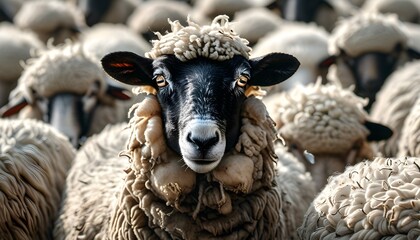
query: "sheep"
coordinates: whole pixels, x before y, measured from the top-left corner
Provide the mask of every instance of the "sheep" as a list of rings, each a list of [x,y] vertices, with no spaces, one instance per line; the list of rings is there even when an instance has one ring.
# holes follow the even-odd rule
[[[71,0],[71,3],[78,7],[78,8],[82,10],[86,24],[90,27],[101,22],[104,23],[117,23],[124,24],[137,6],[141,1],[139,0]]]
[[[32,30],[37,35],[39,39],[45,43],[47,43],[50,38],[52,38],[52,44],[57,45],[64,42],[67,39],[76,40],[80,31],[85,25],[84,19],[81,11],[68,2],[56,1],[33,0],[35,1],[26,1],[15,15],[14,20],[15,25],[22,29]]]
[[[106,192],[90,195],[90,188],[110,192],[113,198],[100,198],[106,208],[99,210],[69,204],[64,200],[54,233],[55,238],[72,240],[78,236],[87,239],[99,238],[116,239],[136,238],[141,239],[242,239],[246,238],[265,239],[286,239],[296,235],[295,226],[287,227],[302,215],[302,210],[290,205],[301,204],[302,200],[284,201],[295,196],[284,191],[284,185],[304,178],[283,180],[281,175],[276,176],[274,141],[276,137],[273,123],[261,101],[255,97],[261,95],[260,89],[254,86],[275,84],[288,78],[298,68],[298,61],[290,55],[275,53],[256,59],[249,59],[250,50],[246,41],[233,32],[225,14],[214,19],[211,25],[202,26],[190,21],[185,28],[177,21],[171,22],[172,32],[158,36],[159,40],[154,40],[152,50],[146,53],[146,58],[127,52],[110,53],[101,60],[106,72],[119,81],[138,86],[149,95],[141,102],[132,106],[133,116],[129,122],[130,129],[127,137],[114,145],[127,147],[120,155],[129,157],[129,166],[125,171],[125,179],[119,183],[117,189],[105,188],[98,189],[95,179],[105,180],[119,178],[124,167],[115,168],[105,178],[95,170],[90,170],[79,162],[102,166],[102,160],[113,166],[107,159],[97,155],[84,160],[82,155],[90,155],[87,149],[92,147],[92,155],[98,152],[90,143],[103,151],[116,151],[102,145],[101,141],[92,139],[84,145],[76,162],[69,175],[84,169],[91,174],[85,174],[82,181],[89,182],[78,188],[70,188],[80,179],[68,178],[66,195],[76,199],[83,199],[89,195],[89,202],[96,203],[95,196],[110,196]],[[101,139],[115,139],[114,132]],[[306,194],[312,189],[301,189]]]
[[[283,21],[278,15],[271,11],[265,8],[260,7],[256,7],[243,10],[235,13],[234,17],[234,21],[233,28],[238,34],[248,40],[250,46],[254,46],[262,37],[280,27]]]
[[[13,18],[14,16],[21,6],[23,4],[24,0],[2,0],[0,3],[0,22],[5,21],[12,23],[13,22]]]
[[[182,2],[169,1],[150,1],[140,4],[130,16],[127,21],[127,25],[137,33],[142,36],[147,40],[151,40],[155,38],[154,32],[159,32],[162,34],[170,30],[168,23],[168,19],[173,19],[181,21],[184,25],[189,14],[193,20],[200,23],[208,22],[208,20],[200,15],[194,14],[191,6],[186,3]]]
[[[382,89],[378,94],[377,100],[372,107],[370,115],[371,115],[372,119],[388,126],[394,131],[394,135],[386,141],[378,142],[377,147],[378,151],[381,152],[384,157],[393,157],[397,156],[398,150],[398,143],[400,142],[401,134],[405,119],[410,112],[414,104],[419,97],[420,89],[420,76],[418,73],[418,69],[420,66],[420,61],[414,61],[406,64],[388,77]]]
[[[366,101],[355,95],[351,89],[344,89],[336,85],[330,84],[322,85],[320,80],[316,83],[305,86],[298,86],[288,91],[271,95],[263,99],[271,116],[275,122],[279,133],[292,153],[300,159],[311,173],[319,192],[326,183],[329,176],[335,172],[343,172],[346,165],[351,165],[366,159],[371,159],[375,154],[374,150],[368,141],[377,141],[389,138],[393,132],[385,126],[370,121],[367,114],[363,109]],[[307,162],[305,150],[315,157],[315,162]]]
[[[35,51],[38,49],[44,49],[44,44],[33,34],[26,31],[22,31],[8,23],[0,23],[0,98],[0,107],[7,103],[8,96],[11,90],[16,87],[18,78],[23,70],[20,64],[21,61],[25,61],[31,57],[31,51]]]
[[[200,0],[195,3],[194,8],[194,13],[200,16],[204,16],[210,19],[212,19],[217,16],[221,14],[225,14],[232,18],[236,12],[244,10],[250,8],[254,6],[251,1],[243,0],[233,0],[229,1],[219,0]]]
[[[329,65],[333,62],[328,53],[328,42],[329,34],[322,28],[315,25],[300,23],[284,23],[281,27],[261,39],[253,48],[252,56],[255,57],[261,56],[272,51],[284,52],[295,56],[301,64],[298,70],[289,80],[270,89],[268,94],[291,89],[297,85],[304,85],[316,81],[319,75],[325,79]]]
[[[370,12],[391,13],[397,14],[398,18],[402,21],[407,22],[418,23],[420,20],[420,9],[417,8],[415,1],[411,0],[369,0],[362,6],[362,11]]]
[[[39,121],[28,119],[0,119],[0,200],[2,212],[0,216],[0,233],[1,239],[9,240],[16,239],[52,239],[52,233],[55,217],[58,212],[63,188],[68,170],[71,166],[76,151],[64,136],[50,126]]]
[[[301,239],[358,239],[362,240],[381,239],[401,239],[416,240],[420,234],[420,227],[418,218],[420,201],[418,196],[420,176],[419,168],[420,158],[386,158],[378,157],[371,161],[365,161],[353,166],[348,167],[344,173],[331,177],[327,186],[315,199],[306,213],[304,222],[298,231]]]
[[[398,156],[405,156],[420,157],[420,98],[418,98],[411,110],[405,121],[403,126],[399,144]]]
[[[39,53],[39,56],[29,59],[15,89],[10,93],[9,103],[0,110],[0,115],[6,117],[18,114],[18,118],[34,118],[50,123],[68,137],[75,147],[81,145],[86,137],[103,129],[106,124],[127,121],[127,116],[120,100],[126,100],[130,98],[126,90],[109,84],[105,81],[105,75],[96,58],[89,53],[84,51],[80,43],[68,44],[51,48]]]
[[[336,64],[329,68],[328,77],[332,82],[340,83],[345,87],[355,84],[355,93],[362,97],[366,97],[370,100],[365,109],[369,110],[372,104],[376,99],[376,94],[381,88],[387,76],[393,72],[396,68],[409,60],[409,53],[415,52],[407,47],[407,37],[402,28],[401,23],[395,15],[387,15],[375,13],[365,13],[363,12],[352,17],[339,22],[338,26],[334,30],[330,38],[329,49],[330,54],[336,56]]]

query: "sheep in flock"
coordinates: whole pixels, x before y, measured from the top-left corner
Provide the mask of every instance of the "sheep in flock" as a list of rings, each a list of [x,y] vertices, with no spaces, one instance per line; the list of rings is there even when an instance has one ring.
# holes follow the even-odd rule
[[[377,13],[360,13],[350,18],[340,21],[337,27],[334,29],[330,39],[329,50],[330,54],[336,56],[336,64],[329,68],[328,77],[331,81],[340,83],[345,87],[355,84],[355,91],[357,95],[368,98],[369,102],[365,109],[369,110],[372,104],[376,99],[376,94],[381,88],[386,78],[397,68],[409,60],[415,51],[407,46],[407,36],[402,29],[402,24],[395,15],[385,15]]]
[[[42,42],[47,43],[50,38],[53,45],[57,45],[64,42],[67,38],[73,40],[77,39],[81,29],[86,25],[81,11],[70,3],[61,1],[32,0],[24,2],[14,18],[14,24],[19,28],[33,31]]]
[[[271,95],[263,99],[268,111],[272,117],[280,134],[290,151],[304,163],[306,167],[311,173],[318,191],[324,187],[329,176],[336,172],[343,172],[347,165],[352,165],[365,159],[372,159],[375,154],[369,141],[377,141],[389,138],[392,134],[391,130],[380,124],[369,121],[368,115],[362,107],[366,105],[366,101],[357,96],[349,89],[344,89],[333,84],[322,85],[319,80],[316,84],[310,84],[306,86],[299,86],[289,91]],[[307,160],[305,150],[313,155],[314,159]]]
[[[386,239],[399,239],[416,240],[420,235],[419,211],[420,205],[419,193],[420,189],[420,158],[383,158],[379,157],[371,161],[365,161],[349,167],[341,174],[331,177],[328,184],[312,203],[305,216],[304,224],[298,229],[301,240],[334,239],[352,239],[363,240]]]
[[[390,139],[383,141],[377,143],[377,150],[385,157],[392,157],[397,156],[399,144],[405,120],[413,107],[416,100],[420,98],[420,75],[418,72],[420,65],[420,61],[414,61],[406,64],[389,76],[381,90],[377,96],[377,100],[372,107],[370,115],[371,115],[372,120],[377,121],[390,127],[394,133]]]
[[[76,152],[75,150],[64,136],[50,126],[39,121],[28,119],[0,119],[0,207],[1,211],[0,218],[0,239],[8,240],[52,239],[52,231],[56,215],[59,209],[61,196],[65,183],[66,176]]]
[[[274,93],[285,90],[289,90],[298,85],[305,85],[309,83],[314,83],[320,75],[324,80],[327,74],[328,68],[335,60],[329,56],[328,49],[328,42],[329,34],[319,26],[302,23],[283,23],[279,28],[261,39],[253,48],[252,57],[258,57],[266,54],[271,51],[282,52],[295,56],[300,61],[300,66],[296,73],[287,81],[273,87],[268,92],[268,94]]]
[[[400,139],[399,145],[398,156],[405,156],[420,157],[420,98],[417,98],[417,100],[414,104],[409,114],[405,120]]]
[[[125,89],[108,84],[105,79],[105,74],[96,58],[89,53],[84,51],[81,45],[77,43],[73,44],[69,43],[65,45],[48,49],[40,53],[38,57],[29,59],[15,89],[10,93],[9,103],[0,109],[0,116],[7,117],[18,113],[20,118],[33,118],[45,121],[51,124],[70,139],[74,146],[79,146],[87,136],[100,131],[109,123],[114,123],[127,121],[127,115],[119,100],[128,100],[130,97]]]
[[[22,31],[11,24],[7,23],[0,23],[0,99],[0,107],[7,103],[8,98],[10,91],[16,87],[18,79],[23,69],[19,62],[29,59],[31,56],[31,52],[45,47],[44,45],[34,34],[27,31]]]
[[[57,221],[54,236],[59,239],[74,239],[78,237],[86,239],[246,239],[297,239],[296,227],[310,201],[286,192],[287,185],[300,186],[292,189],[305,195],[315,190],[300,185],[311,186],[310,175],[295,170],[295,175],[285,180],[279,172],[275,165],[276,156],[273,141],[277,138],[274,126],[261,101],[255,97],[261,94],[259,87],[279,83],[292,75],[298,67],[298,61],[290,55],[279,53],[272,53],[258,59],[249,59],[250,50],[245,39],[240,38],[233,30],[225,14],[214,19],[211,25],[202,26],[190,21],[185,28],[177,21],[171,23],[172,32],[162,35],[153,42],[153,49],[147,53],[145,58],[129,52],[118,52],[107,55],[102,60],[103,68],[114,78],[125,83],[138,86],[149,95],[141,102],[133,105],[134,116],[130,119],[128,131],[111,129],[92,138],[83,146],[75,160],[75,167],[70,170],[60,215]],[[123,150],[120,155],[129,157],[129,163],[116,156],[116,152]],[[123,177],[118,183],[113,182]]]
[[[369,0],[365,2],[362,8],[362,11],[371,12],[388,13],[392,13],[397,14],[398,18],[402,21],[406,22],[419,23],[420,19],[420,9],[416,5],[415,0]]]

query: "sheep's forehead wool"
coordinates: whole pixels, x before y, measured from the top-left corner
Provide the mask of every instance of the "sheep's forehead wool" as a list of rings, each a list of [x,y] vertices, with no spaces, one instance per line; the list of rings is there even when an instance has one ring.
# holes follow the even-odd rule
[[[347,153],[357,140],[366,138],[368,131],[363,124],[367,117],[363,109],[366,101],[356,96],[351,90],[343,89],[334,85],[322,85],[320,81],[315,84],[311,84],[304,87],[299,86],[288,92],[280,94],[272,116],[277,116],[281,136],[290,141],[298,143],[303,148],[314,154],[319,153],[335,153],[340,154]]]
[[[241,55],[248,59],[250,54],[251,49],[248,45],[248,40],[239,37],[232,29],[231,25],[228,20],[228,16],[224,15],[220,15],[214,19],[210,25],[200,26],[189,19],[187,20],[188,26],[184,27],[178,21],[170,22],[172,32],[168,33],[165,35],[157,34],[159,39],[152,41],[153,45],[153,49],[149,52],[145,56],[154,59],[155,59],[162,55],[171,54],[175,55],[179,60],[184,61],[190,60],[200,56],[209,58],[215,60],[221,61],[233,58],[234,55]]]
[[[341,49],[345,51],[348,55],[355,57],[367,52],[374,52],[374,51],[390,53],[399,42],[402,46],[406,45],[408,40],[406,35],[403,32],[401,28],[401,23],[395,15],[387,15],[368,13],[363,13],[350,18],[341,20],[331,36],[330,51],[331,54],[339,54]]]
[[[326,236],[334,236],[338,233],[345,238],[351,236],[351,239],[373,239],[368,236],[375,236],[375,240],[382,237],[399,236],[403,239],[407,239],[407,236],[413,236],[412,240],[420,234],[418,218],[418,211],[420,204],[419,194],[420,174],[420,158],[400,158],[377,158],[372,161],[366,161],[347,168],[343,174],[332,177],[326,187],[314,201],[315,210],[319,218],[315,220],[318,225],[312,236],[323,236],[327,239],[332,239]]]
[[[60,92],[66,92],[79,94],[83,94],[87,93],[94,83],[97,82],[101,91],[105,91],[105,76],[96,59],[92,57],[89,53],[85,52],[80,44],[69,44],[67,45],[48,49],[40,54],[39,58],[34,58],[29,60],[24,72],[19,80],[19,85],[25,92],[33,90],[38,94],[45,97],[49,97]]]

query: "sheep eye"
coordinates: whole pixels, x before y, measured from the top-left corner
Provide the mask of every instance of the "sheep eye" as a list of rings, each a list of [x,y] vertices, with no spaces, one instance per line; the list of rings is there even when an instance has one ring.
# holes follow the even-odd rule
[[[167,84],[166,78],[163,75],[159,74],[155,76],[155,80],[158,86],[161,87],[165,87]]]
[[[241,74],[237,79],[237,85],[241,87],[244,87],[247,83],[249,79],[249,76],[244,74]]]

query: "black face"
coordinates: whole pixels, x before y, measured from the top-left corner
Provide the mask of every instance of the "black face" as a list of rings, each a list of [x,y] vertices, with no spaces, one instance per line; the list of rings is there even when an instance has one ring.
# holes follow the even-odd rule
[[[214,121],[222,133],[226,138],[226,146],[225,151],[230,150],[235,144],[239,134],[240,124],[240,113],[241,105],[245,98],[245,87],[237,85],[237,80],[241,77],[249,78],[251,73],[251,69],[250,65],[246,59],[240,56],[236,56],[232,60],[225,62],[216,61],[205,58],[194,59],[194,61],[182,62],[177,59],[173,56],[166,56],[153,63],[154,69],[153,74],[155,78],[163,76],[167,82],[165,86],[159,87],[158,98],[162,106],[164,123],[166,128],[169,146],[180,154],[179,140],[180,131],[186,127],[191,120],[209,120]]]
[[[281,11],[282,17],[287,20],[294,21],[310,22],[313,21],[316,12],[318,8],[321,4],[325,3],[324,0],[277,0],[281,3],[279,3]]]
[[[394,70],[398,59],[397,55],[375,52],[377,53],[367,53],[362,55],[355,58],[348,57],[344,58],[345,63],[349,66],[354,77],[356,86],[355,93],[359,96],[368,98],[369,102],[365,109],[370,109],[371,105],[375,101],[377,92],[380,90],[386,79]]]
[[[105,13],[110,9],[111,3],[112,0],[78,0],[78,7],[83,11],[85,18],[86,23],[88,26],[92,26],[100,22]]]

